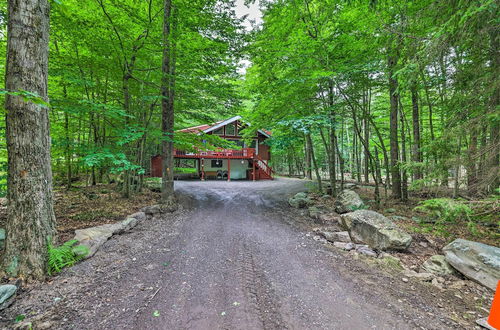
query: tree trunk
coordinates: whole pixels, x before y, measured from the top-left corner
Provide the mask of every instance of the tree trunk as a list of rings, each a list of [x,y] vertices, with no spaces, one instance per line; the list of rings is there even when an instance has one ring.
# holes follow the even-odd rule
[[[407,160],[406,151],[406,136],[405,131],[406,127],[405,122],[405,118],[402,105],[400,101],[400,109],[401,131],[401,158],[402,164],[406,164]],[[401,197],[402,201],[407,201],[408,199],[408,177],[406,169],[402,168],[400,172],[402,173],[401,190]]]
[[[24,101],[21,96],[6,95],[6,133],[8,157],[8,207],[5,249],[2,261],[2,268],[9,277],[19,277],[31,280],[37,280],[45,278],[47,266],[47,243],[55,238],[56,233],[53,206],[52,177],[50,157],[50,138],[48,108],[30,101]],[[42,98],[47,100],[48,54],[49,30],[49,5],[47,0],[8,0],[8,25],[6,87],[9,92],[26,91],[38,94]]]
[[[392,189],[392,196],[396,199],[401,199],[401,176],[398,164],[399,160],[398,131],[398,102],[399,96],[397,91],[398,85],[397,79],[394,76],[394,72],[397,61],[397,57],[394,55],[388,55],[388,74],[389,84],[390,106],[390,143],[391,165]]]
[[[306,179],[311,180],[312,180],[312,175],[311,156],[311,151],[312,146],[310,143],[310,139],[307,138],[307,134],[306,133],[305,144],[305,167]]]
[[[467,185],[468,191],[470,195],[475,195],[477,192],[477,174],[476,165],[477,149],[478,139],[477,137],[478,131],[476,127],[472,127],[470,135],[471,134],[469,146],[468,150],[467,167]]]
[[[421,163],[423,160],[421,149],[420,128],[420,120],[418,98],[418,93],[417,86],[415,83],[411,85],[412,114],[413,137],[412,156],[412,161],[416,163]],[[414,180],[422,179],[422,172],[419,166],[417,165],[414,171]]]
[[[328,97],[328,104],[330,108],[329,115],[330,123],[329,131],[328,131],[330,143],[329,153],[328,154],[330,183],[331,189],[331,194],[334,198],[337,194],[336,183],[336,159],[335,136],[335,118],[334,111],[331,109],[334,105],[334,94],[333,85],[332,81],[329,81]]]
[[[313,163],[316,176],[317,176],[318,186],[319,193],[322,194],[323,191],[322,186],[321,175],[320,177],[319,169],[314,152],[314,148],[312,142],[311,135],[309,132],[307,135],[306,133],[306,138],[309,144],[310,148],[310,154],[312,162]]]
[[[335,133],[335,131],[333,131],[333,135],[335,148],[337,152],[338,158],[339,168],[341,180],[340,185],[340,190],[343,190],[344,188],[344,177],[345,169],[344,160],[339,146],[338,139]]]
[[[500,89],[498,86],[498,78],[500,74],[500,56],[498,55],[500,46],[500,34],[496,31],[491,30],[489,34],[490,36],[490,50],[492,77],[491,85],[493,89],[491,94],[489,110],[491,114],[498,114],[498,109],[500,102]],[[491,184],[488,192],[492,192],[499,188],[500,182],[499,172],[500,164],[500,123],[497,116],[496,119],[490,121],[490,165],[490,174],[487,179]]]
[[[172,5],[172,0],[164,0],[164,7],[163,45],[162,78],[162,84],[161,88],[162,100],[162,132],[163,136],[162,143],[162,156],[163,160],[162,169],[162,187],[161,195],[162,203],[169,207],[174,207],[175,203],[173,173],[174,175],[174,144],[173,140],[174,136],[174,74],[175,76],[174,49],[173,40],[171,31]]]

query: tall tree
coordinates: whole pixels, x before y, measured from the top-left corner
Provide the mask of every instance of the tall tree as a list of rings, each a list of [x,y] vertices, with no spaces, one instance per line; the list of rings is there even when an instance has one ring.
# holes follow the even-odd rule
[[[164,0],[163,42],[162,79],[161,81],[162,111],[162,133],[163,137],[162,144],[162,155],[163,159],[162,174],[162,203],[171,208],[175,208],[174,183],[173,181],[174,161],[174,88],[175,70],[174,41],[172,35],[172,0]]]
[[[53,209],[52,182],[50,155],[50,141],[48,108],[37,97],[47,101],[49,31],[49,4],[47,0],[8,0],[8,24],[6,89],[11,94],[6,97],[6,117],[8,164],[8,213],[6,230],[7,236],[2,264],[7,275],[21,277],[30,280],[44,278],[46,273],[47,245],[55,236],[55,218]],[[26,99],[13,93],[20,93],[37,96]]]
[[[394,198],[399,199],[402,197],[401,186],[401,176],[399,168],[399,155],[398,132],[398,111],[399,95],[397,90],[398,86],[397,78],[395,76],[395,69],[397,62],[397,56],[394,49],[391,48],[388,58],[388,72],[389,86],[390,108],[390,144],[391,166],[392,190],[392,194]]]

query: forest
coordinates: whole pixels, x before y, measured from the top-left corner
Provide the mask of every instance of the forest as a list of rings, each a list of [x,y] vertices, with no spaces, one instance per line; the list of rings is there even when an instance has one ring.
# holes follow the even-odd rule
[[[277,0],[260,2],[262,21],[249,30],[244,24],[246,17],[236,15],[233,0],[139,0],[45,1],[30,0],[18,8],[0,3],[0,76],[3,84],[0,130],[0,193],[18,205],[18,215],[11,215],[10,232],[14,232],[24,218],[41,217],[45,233],[33,250],[46,246],[45,236],[55,236],[52,202],[52,178],[55,190],[114,183],[124,199],[140,194],[150,170],[150,157],[162,153],[166,158],[162,191],[164,201],[173,195],[173,171],[182,166],[173,162],[172,149],[187,150],[200,146],[209,138],[183,135],[175,130],[240,114],[254,126],[273,131],[271,164],[277,174],[316,180],[318,191],[336,195],[346,182],[362,182],[374,188],[373,199],[380,208],[387,200],[404,202],[413,197],[421,199],[452,198],[474,205],[498,228],[500,137],[500,43],[498,2],[491,0],[407,1]],[[13,24],[23,19],[22,8],[33,14],[43,12],[43,25],[24,31]],[[31,189],[21,191],[26,162],[38,165]],[[39,199],[24,207],[18,202],[33,192]],[[224,142],[213,137],[208,148],[225,147]],[[12,254],[23,248],[12,243]],[[35,228],[18,237],[28,238]],[[15,78],[21,72],[27,79]],[[31,64],[23,69],[23,60]]]
[[[256,33],[249,48],[252,64],[246,76],[246,92],[254,103],[248,115],[262,125],[271,123],[276,133],[272,146],[281,153],[275,164],[280,172],[312,178],[311,170],[318,176],[340,179],[348,175],[351,180],[370,182],[391,190],[393,198],[406,200],[412,192],[426,190],[431,194],[442,188],[451,196],[483,196],[498,192],[499,156],[499,68],[498,5],[491,1],[416,1],[398,2],[278,1],[268,6],[265,12],[263,28]]]

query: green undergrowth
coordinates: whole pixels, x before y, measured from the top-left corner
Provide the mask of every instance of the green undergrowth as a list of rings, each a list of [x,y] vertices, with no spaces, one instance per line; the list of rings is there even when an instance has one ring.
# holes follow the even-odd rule
[[[441,237],[452,239],[458,237],[491,241],[498,241],[500,238],[500,220],[498,209],[500,206],[500,201],[498,196],[494,195],[482,200],[472,200],[441,198],[432,199],[421,201],[418,206],[413,209],[423,216],[413,217],[417,224],[411,228],[416,233],[430,234]]]
[[[88,247],[83,245],[75,245],[79,242],[76,240],[72,240],[68,241],[57,247],[53,246],[49,239],[48,250],[48,267],[47,271],[49,275],[52,275],[60,272],[63,268],[72,266],[84,258],[88,255],[89,251]]]

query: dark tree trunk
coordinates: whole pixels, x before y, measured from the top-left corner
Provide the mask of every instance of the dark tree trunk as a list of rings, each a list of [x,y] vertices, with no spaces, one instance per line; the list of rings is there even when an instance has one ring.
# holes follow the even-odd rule
[[[43,279],[46,273],[47,253],[47,243],[55,238],[56,233],[53,207],[52,176],[50,158],[50,141],[48,108],[30,101],[24,101],[22,97],[9,95],[6,98],[6,119],[8,162],[8,208],[5,249],[2,261],[2,268],[9,277],[19,277],[31,280]],[[49,32],[49,5],[47,0],[8,0],[8,26],[6,88],[10,92],[25,91],[35,93],[47,101],[48,52]]]
[[[500,42],[500,34],[492,29],[489,34],[490,36],[490,50],[492,78],[491,86],[493,88],[490,100],[490,107],[489,111],[493,114],[498,113],[498,108],[500,104],[500,89],[498,86],[498,78],[500,74],[500,58],[499,54]],[[487,181],[491,183],[488,192],[491,192],[498,188],[500,184],[499,172],[500,164],[500,124],[498,120],[491,120],[490,125],[490,159],[489,163],[490,167],[489,173]]]
[[[340,183],[340,190],[343,190],[344,188],[344,178],[345,168],[344,161],[339,145],[337,135],[336,137],[335,132],[334,130],[333,135],[335,148],[337,152],[338,158],[339,168],[341,180]]]
[[[401,176],[398,164],[399,158],[398,133],[398,102],[399,96],[397,91],[398,85],[397,79],[394,76],[395,68],[397,61],[397,57],[394,55],[388,55],[388,74],[389,84],[390,106],[390,143],[391,165],[392,189],[392,196],[396,199],[401,199]]]
[[[418,92],[416,84],[412,84],[411,89],[412,111],[413,140],[412,151],[412,161],[416,163],[421,163],[423,160],[421,148],[420,129],[420,119],[418,97]],[[414,170],[414,180],[422,179],[422,172],[419,166]]]
[[[329,138],[330,144],[328,156],[329,164],[328,163],[330,180],[331,190],[331,195],[335,197],[337,193],[336,184],[336,159],[335,136],[335,116],[334,112],[332,108],[334,104],[334,94],[333,85],[332,81],[329,81],[328,97],[328,104],[330,108],[329,115],[330,123],[329,132]]]
[[[401,158],[402,164],[406,164],[407,160],[406,149],[406,136],[405,131],[406,127],[405,122],[405,118],[402,106],[400,102],[400,110],[401,132]],[[400,172],[402,173],[401,190],[401,198],[404,202],[408,200],[408,177],[406,169],[403,168]]]
[[[469,146],[468,150],[467,169],[467,186],[469,194],[474,195],[477,193],[477,173],[476,166],[477,148],[478,140],[477,136],[478,132],[477,128],[473,127],[471,130],[471,134]]]
[[[162,78],[161,95],[162,93],[162,131],[163,135],[162,144],[162,155],[163,159],[162,174],[162,187],[161,192],[163,204],[169,207],[173,207],[176,203],[174,193],[174,144],[173,140],[174,136],[174,88],[175,66],[175,48],[171,28],[176,26],[172,22],[172,0],[165,0],[164,5],[163,47]]]
[[[305,171],[306,175],[305,175],[307,179],[312,180],[311,151],[312,146],[310,143],[310,139],[308,138],[306,133],[305,144]]]

